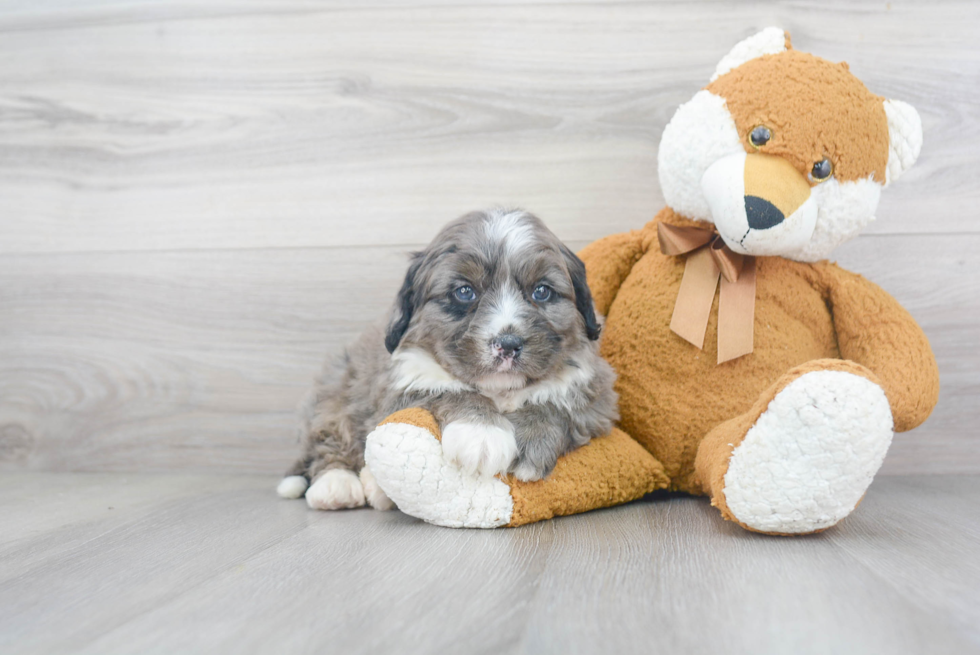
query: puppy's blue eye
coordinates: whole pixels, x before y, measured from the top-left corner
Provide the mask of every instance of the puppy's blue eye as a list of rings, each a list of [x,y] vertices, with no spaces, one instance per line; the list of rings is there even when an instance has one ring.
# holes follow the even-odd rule
[[[456,300],[468,303],[476,300],[476,294],[472,287],[468,286],[462,286],[454,290],[453,294]]]
[[[553,292],[551,288],[545,285],[539,285],[533,290],[532,299],[536,302],[545,302],[551,299]]]

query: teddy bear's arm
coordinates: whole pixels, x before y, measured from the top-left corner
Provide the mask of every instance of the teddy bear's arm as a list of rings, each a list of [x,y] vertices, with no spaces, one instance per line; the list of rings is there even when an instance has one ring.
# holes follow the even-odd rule
[[[646,249],[644,236],[639,230],[607,236],[592,243],[580,251],[578,255],[585,264],[587,279],[597,311],[601,314],[606,315],[622,284]]]
[[[626,433],[616,429],[561,457],[551,474],[544,480],[521,482],[512,475],[491,477],[467,473],[447,459],[440,442],[443,436],[434,415],[420,408],[410,408],[388,416],[366,439],[365,458],[371,476],[402,512],[435,524],[453,527],[489,528],[505,526],[514,527],[557,516],[578,513],[631,501],[668,486],[669,481],[662,464]]]
[[[864,278],[831,264],[828,268],[828,298],[833,315],[841,357],[862,364],[873,372],[881,381],[892,409],[896,431],[901,432],[915,428],[927,418],[938,400],[939,384],[938,368],[926,335],[908,312],[887,292]]]

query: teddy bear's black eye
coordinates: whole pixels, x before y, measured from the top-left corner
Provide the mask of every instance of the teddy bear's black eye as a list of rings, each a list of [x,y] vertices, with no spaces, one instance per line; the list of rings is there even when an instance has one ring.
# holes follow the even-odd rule
[[[815,180],[824,180],[830,177],[833,171],[833,166],[829,159],[825,158],[814,164],[811,171],[811,177]]]
[[[772,137],[772,134],[769,128],[760,125],[754,128],[750,134],[749,139],[752,145],[756,147],[761,147],[768,143]]]

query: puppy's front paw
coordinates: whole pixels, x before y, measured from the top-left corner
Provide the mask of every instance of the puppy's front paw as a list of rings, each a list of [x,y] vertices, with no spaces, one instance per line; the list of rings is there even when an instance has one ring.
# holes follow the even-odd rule
[[[361,507],[365,504],[365,497],[362,483],[356,474],[346,469],[332,469],[327,471],[315,480],[306,493],[306,499],[310,508],[320,510],[332,510]]]
[[[451,422],[442,430],[442,446],[445,457],[470,475],[479,474],[488,477],[507,472],[517,455],[517,445],[513,431],[500,428],[495,426],[464,422]]]
[[[367,502],[373,509],[384,511],[390,510],[395,508],[395,504],[385,493],[377,483],[374,476],[369,467],[366,464],[362,469],[359,475]]]
[[[309,486],[308,482],[304,476],[297,475],[284,477],[277,486],[277,492],[280,497],[287,499],[296,499],[302,497]]]
[[[525,482],[536,481],[545,477],[546,473],[530,462],[528,461],[522,461],[514,468],[514,476],[519,480]]]

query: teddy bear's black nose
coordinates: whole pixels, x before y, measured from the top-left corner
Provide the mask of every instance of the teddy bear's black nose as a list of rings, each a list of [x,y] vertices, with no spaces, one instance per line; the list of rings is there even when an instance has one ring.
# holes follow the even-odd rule
[[[750,228],[758,230],[762,230],[771,228],[783,222],[785,218],[784,214],[774,205],[770,202],[760,197],[747,195],[744,199],[747,220]]]

